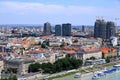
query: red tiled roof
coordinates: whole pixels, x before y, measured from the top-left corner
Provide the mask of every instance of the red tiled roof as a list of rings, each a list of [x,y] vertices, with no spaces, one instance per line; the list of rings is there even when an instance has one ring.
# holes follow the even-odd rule
[[[93,48],[89,47],[91,48],[84,48],[82,49],[86,52],[92,52],[100,50],[99,48]]]
[[[77,53],[76,52],[75,50],[63,50],[64,53],[73,54]]]
[[[102,52],[103,54],[107,54],[111,52],[113,52],[113,53],[117,52],[117,49],[111,48],[102,48]]]

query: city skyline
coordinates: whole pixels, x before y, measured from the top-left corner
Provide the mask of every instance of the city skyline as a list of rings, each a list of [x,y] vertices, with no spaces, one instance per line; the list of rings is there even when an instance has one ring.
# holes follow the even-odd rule
[[[113,1],[107,0],[83,0],[85,1],[79,0],[71,0],[67,1],[63,0],[58,1],[58,0],[22,0],[1,0],[0,3],[0,24],[42,24],[46,22],[51,22],[49,23],[53,24],[70,23],[74,25],[94,25],[95,20],[98,18],[102,19],[103,18],[108,21],[113,21],[118,25],[120,25],[120,19],[119,21],[120,11],[119,12],[120,4],[120,0],[111,0]]]

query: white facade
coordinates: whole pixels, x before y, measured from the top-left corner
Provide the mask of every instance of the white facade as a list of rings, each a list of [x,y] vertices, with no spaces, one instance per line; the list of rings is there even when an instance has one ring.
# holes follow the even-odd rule
[[[86,59],[94,56],[95,58],[100,59],[102,58],[102,52],[100,51],[97,52],[84,54],[83,56],[83,60],[87,60]]]
[[[112,46],[116,46],[117,44],[117,37],[111,37],[111,40]]]

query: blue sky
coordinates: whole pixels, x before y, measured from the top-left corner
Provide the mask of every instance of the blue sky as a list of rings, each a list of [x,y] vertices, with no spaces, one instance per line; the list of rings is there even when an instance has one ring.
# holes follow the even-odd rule
[[[72,23],[74,25],[94,25],[96,18],[103,18],[107,21],[115,21],[117,25],[120,25],[120,19],[119,21],[120,15],[120,0],[0,0],[0,24],[42,24],[46,22],[50,22],[52,24]],[[118,18],[116,21],[115,18]]]

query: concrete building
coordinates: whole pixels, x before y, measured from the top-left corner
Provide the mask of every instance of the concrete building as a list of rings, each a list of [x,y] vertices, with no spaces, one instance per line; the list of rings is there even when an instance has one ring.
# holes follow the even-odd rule
[[[62,36],[71,36],[71,24],[69,23],[65,24],[62,24]]]
[[[99,59],[95,60],[86,60],[84,65],[86,66],[93,65],[95,66],[105,64],[106,62],[106,60],[104,59]]]
[[[46,22],[45,24],[44,22],[44,31],[43,29],[44,35],[50,35],[52,30],[51,31],[51,27],[50,23]]]
[[[2,60],[0,60],[0,74],[3,69],[4,71],[4,61]]]
[[[18,59],[14,58],[14,59],[4,61],[4,67],[5,71],[8,71],[10,69],[14,69],[16,73],[17,74],[21,75],[29,73],[28,72],[28,68],[30,64],[34,63],[34,61],[32,60],[22,59]]]
[[[50,61],[48,62],[53,63],[54,63],[56,59],[55,58],[55,54],[53,53],[51,54],[50,55]]]
[[[96,20],[94,27],[94,36],[95,38],[99,38],[106,39],[106,22],[103,20]]]
[[[117,46],[118,45],[118,41],[117,37],[111,37],[110,40],[113,47]]]
[[[37,50],[33,50],[28,52],[28,56],[29,56],[34,59],[35,59],[35,62],[37,62],[41,64],[44,63],[49,63],[47,62],[54,63],[55,61],[55,55],[53,51],[51,50],[43,49],[39,49]]]
[[[59,47],[60,46],[62,42],[61,43],[59,39],[52,39],[50,40],[49,41],[49,45],[53,47]]]
[[[55,36],[62,36],[62,26],[60,25],[56,25],[55,28]]]
[[[106,31],[107,29],[106,34],[106,38],[109,39],[111,38],[109,37],[115,36],[116,31],[115,27],[115,23],[110,21],[108,23],[107,21],[106,27]]]
[[[69,54],[71,56],[76,58],[77,59],[82,59],[84,61],[89,58],[91,57],[95,57],[97,59],[101,59],[102,57],[102,51],[98,48],[85,48],[83,49],[77,48],[73,49],[69,49],[63,50],[63,53]]]
[[[87,49],[79,50],[75,56],[78,60],[79,59],[85,60],[91,57],[95,57],[97,59],[101,59],[102,57],[102,53],[100,49],[98,48],[85,48]]]
[[[102,57],[104,58],[111,57],[115,57],[119,54],[117,54],[117,49],[113,48],[102,48]]]
[[[86,26],[82,25],[82,32],[85,32],[85,27]]]
[[[109,39],[110,39],[111,36],[115,36],[116,31],[115,27],[115,23],[111,21],[106,22],[103,20],[96,20],[94,27],[94,37],[96,38]]]

